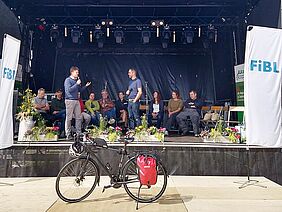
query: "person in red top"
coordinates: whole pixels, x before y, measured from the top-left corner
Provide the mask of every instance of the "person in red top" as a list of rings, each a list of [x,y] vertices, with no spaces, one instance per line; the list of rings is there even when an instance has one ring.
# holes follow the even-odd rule
[[[83,129],[86,129],[88,126],[91,120],[91,116],[87,113],[85,112],[85,108],[82,98],[81,100],[80,91],[78,94],[78,99],[80,104],[82,119],[82,123]]]

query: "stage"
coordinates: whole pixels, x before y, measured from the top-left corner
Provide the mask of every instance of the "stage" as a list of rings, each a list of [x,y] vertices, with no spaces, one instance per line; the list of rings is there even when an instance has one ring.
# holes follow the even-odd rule
[[[238,189],[239,184],[233,183],[237,181],[245,181],[245,177],[182,176],[171,176],[168,180],[168,186],[166,191],[159,201],[151,204],[140,204],[139,211],[166,211],[185,212],[183,211],[196,212],[208,211],[211,212],[226,212],[227,208],[229,212],[245,211],[243,212],[280,212],[282,209],[282,187],[279,185],[264,177],[257,177],[254,179],[259,180],[259,184],[268,187],[264,188],[255,186],[251,186],[244,189]],[[109,189],[102,193],[103,186],[108,184],[108,178],[102,177],[100,186],[96,187],[93,193],[85,200],[79,203],[72,204],[68,204],[58,199],[55,190],[55,177],[34,178],[0,178],[1,196],[1,211],[5,212],[22,211],[20,212],[31,211],[47,211],[49,212],[58,211],[62,212],[67,211],[104,211],[111,212],[122,208],[123,212],[131,211],[135,210],[136,203],[128,197],[123,188],[117,189]]]
[[[247,147],[250,149],[250,163],[249,164],[251,176],[263,176],[268,178],[273,181],[282,185],[282,170],[279,168],[282,163],[282,154],[280,148],[266,148],[259,146],[246,146],[245,144],[222,143],[213,143],[203,142],[204,139],[190,136],[183,137],[166,137],[165,143],[157,142],[134,142],[128,145],[129,154],[135,151],[143,151],[143,150],[156,152],[160,157],[170,175],[199,176],[246,176],[248,171],[247,166],[248,158]],[[68,148],[72,142],[62,141],[54,142],[17,142],[11,148],[0,150],[0,173],[1,177],[52,177],[56,176],[60,169],[70,158],[68,154]],[[116,158],[119,157],[116,153],[103,149],[96,153],[101,159],[115,165],[117,162]],[[116,142],[108,145],[115,148],[120,148],[124,144]]]

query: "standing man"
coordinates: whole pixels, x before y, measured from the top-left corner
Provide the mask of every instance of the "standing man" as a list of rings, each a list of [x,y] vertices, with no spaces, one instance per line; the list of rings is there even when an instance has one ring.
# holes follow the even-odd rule
[[[184,108],[176,117],[179,127],[182,132],[181,136],[182,135],[186,135],[188,132],[188,126],[187,121],[188,115],[190,118],[192,123],[194,135],[197,137],[198,137],[200,132],[199,133],[200,117],[201,109],[203,105],[202,101],[197,98],[197,93],[195,90],[191,90],[189,93],[190,98],[184,103]]]
[[[126,95],[128,95],[128,105],[129,123],[129,127],[130,129],[134,129],[137,126],[141,125],[141,122],[139,112],[140,103],[139,101],[141,97],[142,93],[142,85],[140,79],[137,78],[137,71],[134,69],[132,68],[128,70],[128,75],[130,79],[128,89],[126,92]]]
[[[70,75],[69,77],[65,79],[64,85],[65,89],[65,96],[66,114],[66,118],[65,127],[67,139],[68,140],[72,139],[71,134],[71,121],[74,114],[75,122],[75,126],[77,134],[81,133],[81,120],[82,120],[80,104],[78,98],[78,92],[80,92],[86,89],[91,83],[92,82],[87,82],[85,87],[81,87],[81,81],[79,78],[79,68],[73,65],[70,69]]]

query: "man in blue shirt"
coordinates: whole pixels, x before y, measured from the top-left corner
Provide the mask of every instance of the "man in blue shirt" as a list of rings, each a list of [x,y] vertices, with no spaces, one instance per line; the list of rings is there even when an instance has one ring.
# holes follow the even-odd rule
[[[71,121],[74,115],[75,121],[76,133],[79,134],[81,133],[81,120],[82,120],[80,104],[78,98],[78,92],[80,92],[86,89],[91,83],[92,82],[87,82],[85,86],[81,88],[81,81],[79,78],[79,68],[73,65],[70,69],[70,77],[66,78],[64,83],[65,93],[66,116],[65,127],[67,139],[68,140],[72,139],[71,138]]]
[[[141,125],[141,122],[139,113],[139,109],[140,105],[139,101],[141,97],[142,93],[142,85],[140,79],[137,78],[137,72],[135,69],[131,68],[128,72],[128,75],[130,79],[128,89],[126,92],[126,95],[128,95],[128,105],[129,123],[129,127],[130,129],[134,129],[137,126]]]

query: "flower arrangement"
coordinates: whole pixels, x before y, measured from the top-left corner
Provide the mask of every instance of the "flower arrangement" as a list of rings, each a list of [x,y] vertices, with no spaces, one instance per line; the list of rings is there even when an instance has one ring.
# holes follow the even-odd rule
[[[229,140],[233,142],[234,143],[239,143],[241,139],[241,134],[237,131],[239,130],[233,127],[229,127],[231,128],[225,128],[225,134],[228,136]]]
[[[141,125],[135,128],[135,130],[130,133],[134,135],[138,141],[159,141],[163,142],[164,141],[164,137],[166,130],[165,128],[161,128],[159,129],[153,126],[152,126],[148,128],[148,125],[146,116],[145,115],[141,117]]]
[[[43,126],[36,126],[34,127],[30,130],[26,132],[25,137],[28,140],[34,141],[49,140],[57,140],[57,136],[59,135],[59,127],[46,127],[45,125]]]
[[[106,140],[106,141],[113,142],[118,140],[122,134],[122,129],[119,127],[113,127],[111,126],[107,128],[107,118],[101,116],[100,119],[99,126],[92,126],[92,129],[89,129],[88,131],[90,134],[92,138],[102,138]]]
[[[164,141],[164,137],[166,130],[165,128],[157,129],[158,128],[152,126],[148,128],[146,116],[142,116],[142,121],[141,125],[132,130],[127,131],[125,136],[128,137],[135,137],[135,140],[140,141],[159,141],[163,142]],[[87,130],[92,138],[97,138],[97,137],[105,139],[106,141],[113,142],[118,141],[119,139],[122,135],[122,128],[118,127],[107,127],[107,119],[103,117],[100,117],[100,123],[98,127],[93,125],[92,129]]]
[[[22,102],[20,107],[20,111],[16,116],[16,117],[18,120],[22,120],[26,119],[30,117],[34,117],[38,115],[38,114],[33,106],[33,100],[36,95],[32,93],[32,90],[26,88],[25,93],[22,98],[23,101]]]

